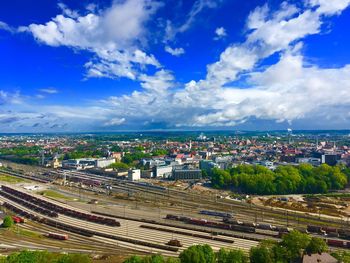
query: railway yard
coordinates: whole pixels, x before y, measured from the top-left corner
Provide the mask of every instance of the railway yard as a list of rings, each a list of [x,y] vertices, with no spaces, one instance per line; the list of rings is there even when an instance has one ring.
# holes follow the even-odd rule
[[[23,248],[85,253],[97,255],[121,255],[159,253],[168,256],[175,256],[188,247],[194,244],[209,244],[215,250],[222,248],[238,248],[248,252],[251,247],[256,246],[261,240],[270,239],[279,240],[283,234],[294,229],[324,238],[332,249],[350,249],[350,228],[347,221],[342,218],[308,214],[276,208],[260,206],[248,203],[218,198],[217,194],[208,195],[172,188],[167,188],[146,183],[135,183],[123,180],[85,173],[59,170],[29,175],[19,171],[9,170],[1,170],[2,174],[23,180],[19,182],[1,182],[0,199],[2,209],[11,214],[27,219],[25,223],[18,223],[12,232],[0,232],[2,236],[0,249],[3,253]],[[67,240],[57,240],[48,237],[48,233],[57,233],[70,236]],[[43,189],[57,193],[57,197],[41,195]],[[41,191],[32,190],[34,185]]]

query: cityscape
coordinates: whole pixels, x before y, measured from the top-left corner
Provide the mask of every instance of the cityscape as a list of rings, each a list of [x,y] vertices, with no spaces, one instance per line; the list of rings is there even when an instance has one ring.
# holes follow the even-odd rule
[[[246,1],[224,0],[86,0],[80,1],[37,0],[34,5],[30,1],[12,0],[0,4],[0,175],[0,263],[342,263],[350,263],[350,38],[348,32],[350,20],[350,0],[311,0],[289,1],[259,0]]]

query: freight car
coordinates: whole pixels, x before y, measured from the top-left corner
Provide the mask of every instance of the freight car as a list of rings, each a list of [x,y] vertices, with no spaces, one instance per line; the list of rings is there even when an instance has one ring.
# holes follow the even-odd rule
[[[327,244],[330,246],[344,248],[350,248],[350,242],[345,241],[341,240],[326,239]]]
[[[197,219],[186,217],[182,217],[174,215],[168,214],[166,217],[166,219],[181,221],[187,223],[195,225],[199,225],[208,227],[217,228],[228,230],[238,231],[251,233],[255,233],[255,228],[253,227],[245,226],[237,224],[222,223],[211,221],[209,221],[205,219]]]
[[[60,213],[83,220],[105,225],[112,226],[120,226],[120,223],[114,219],[88,214],[71,209],[60,206],[50,202],[11,188],[6,186],[2,186],[2,191],[0,191],[0,194],[30,209],[42,214],[46,215],[50,217],[58,217],[58,213]]]
[[[50,238],[61,240],[68,240],[68,238],[69,238],[67,234],[61,234],[57,233],[49,232],[47,236]]]
[[[266,224],[260,223],[258,224],[257,224],[256,228],[266,230],[275,230],[275,226],[270,225],[272,224]]]
[[[342,229],[338,229],[338,231],[339,237],[347,239],[350,239],[350,231],[348,230]]]
[[[15,224],[16,223],[25,223],[25,219],[17,216],[12,216],[12,218]]]
[[[243,223],[242,221],[232,218],[223,218],[223,222],[230,224],[238,225],[242,225]]]
[[[200,214],[206,215],[219,217],[226,218],[231,218],[233,217],[232,214],[223,212],[212,211],[204,210],[200,210],[199,213]]]
[[[311,225],[307,225],[307,231],[311,233],[325,234],[325,231],[321,228],[323,227]]]
[[[289,233],[294,230],[293,229],[293,228],[281,226],[275,226],[275,230],[279,232],[280,233]]]
[[[166,245],[178,247],[182,247],[183,246],[179,240],[175,239],[171,239],[170,241],[166,243]]]

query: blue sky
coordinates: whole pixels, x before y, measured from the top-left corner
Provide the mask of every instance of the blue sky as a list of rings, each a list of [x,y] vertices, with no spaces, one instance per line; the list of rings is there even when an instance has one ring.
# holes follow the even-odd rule
[[[154,130],[161,129],[242,129],[255,130],[278,129],[349,129],[350,107],[350,31],[350,0],[250,1],[226,0],[205,0],[167,1],[145,0],[95,1],[65,1],[37,0],[35,6],[28,1],[14,0],[0,3],[0,131],[7,132]]]

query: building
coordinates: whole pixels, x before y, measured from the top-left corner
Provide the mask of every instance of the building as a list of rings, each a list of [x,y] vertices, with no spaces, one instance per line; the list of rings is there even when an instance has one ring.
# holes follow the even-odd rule
[[[115,159],[113,158],[98,158],[100,159],[92,158],[82,158],[80,159],[71,159],[62,161],[62,167],[67,168],[79,170],[83,169],[98,168],[103,168],[108,166],[113,163],[115,163]]]
[[[128,180],[133,181],[137,181],[141,179],[141,170],[139,169],[130,169],[128,172]]]
[[[220,169],[228,169],[230,166],[232,162],[232,156],[218,156],[214,158],[215,162]]]
[[[147,166],[147,167],[151,168],[155,166],[162,166],[166,164],[165,160],[155,159],[142,159],[141,162],[143,166]]]
[[[323,154],[321,157],[321,163],[323,164],[327,164],[331,166],[332,166],[336,165],[339,158],[338,159],[338,155],[334,154]]]
[[[201,160],[199,163],[199,169],[207,171],[210,171],[212,168],[219,167],[219,165],[210,160]]]
[[[62,167],[65,168],[74,169],[79,170],[84,169],[82,165],[83,164],[80,164],[79,160],[75,159],[70,159],[68,160],[63,160],[62,163]]]
[[[159,178],[159,177],[163,178],[167,178],[171,176],[172,174],[173,166],[165,165],[163,166],[155,166],[152,168],[153,174],[154,177]]]
[[[51,162],[51,167],[55,169],[56,169],[62,166],[58,159],[59,158],[53,158],[53,160]]]
[[[141,170],[141,178],[145,178],[149,179],[153,177],[153,171],[151,170]]]
[[[319,158],[315,158],[312,157],[308,158],[298,158],[297,157],[296,162],[300,164],[305,163],[310,164],[314,166],[316,166],[320,165],[321,161],[321,159]]]
[[[111,155],[112,159],[113,158],[118,162],[120,162],[122,158],[122,153],[120,152],[112,152]]]
[[[339,261],[335,258],[329,254],[327,253],[317,253],[313,254],[307,254],[303,256],[303,258],[302,263],[338,263]]]
[[[202,171],[199,169],[194,169],[185,168],[181,169],[174,169],[172,172],[172,177],[170,177],[174,180],[193,181],[198,181],[202,179]]]
[[[101,159],[96,159],[95,162],[95,167],[98,168],[103,168],[107,167],[112,164],[116,162],[116,159],[114,158],[99,158]]]

